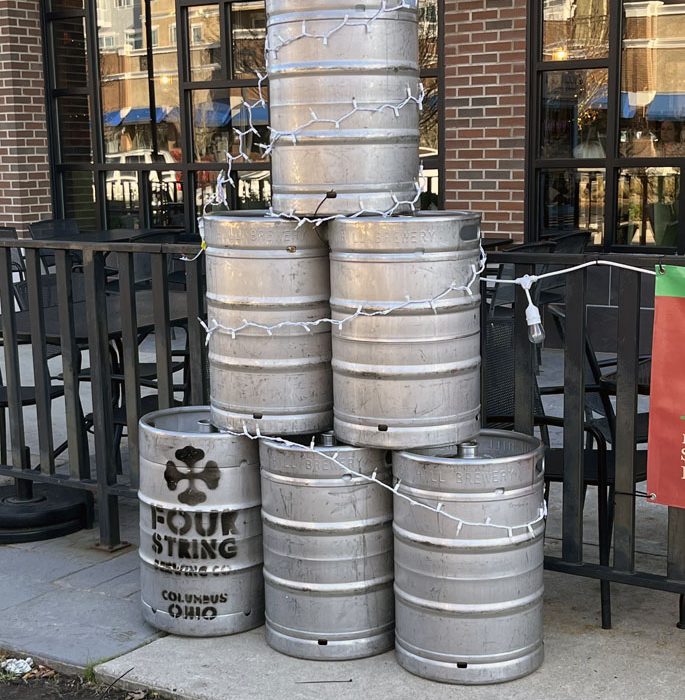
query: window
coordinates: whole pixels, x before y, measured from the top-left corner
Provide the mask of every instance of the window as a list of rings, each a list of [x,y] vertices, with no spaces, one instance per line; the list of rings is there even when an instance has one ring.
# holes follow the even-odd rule
[[[125,47],[131,50],[139,50],[143,48],[142,30],[137,30],[134,29],[130,30],[125,30]]]
[[[531,211],[527,224],[527,238],[532,239],[566,230],[590,229],[594,243],[606,250],[640,248],[685,251],[685,228],[677,226],[685,213],[685,198],[680,189],[680,172],[685,166],[685,89],[681,80],[685,70],[685,3],[668,0],[661,2],[640,2],[600,0],[537,0],[541,31],[536,39],[537,57],[531,67],[530,82],[535,110],[532,121],[536,126],[528,156]]]
[[[51,161],[56,187],[56,217],[71,212],[80,217],[84,228],[175,226],[193,227],[209,195],[215,191],[217,173],[226,168],[226,152],[238,153],[237,129],[245,129],[250,119],[242,101],[255,102],[258,97],[257,71],[264,74],[265,8],[264,0],[152,0],[89,0],[90,8],[46,12],[43,18],[55,60],[47,64],[46,92],[51,114]],[[438,47],[444,0],[420,0],[421,78],[427,90],[421,121],[420,153],[426,179],[423,207],[428,208],[440,202],[442,75]],[[252,111],[253,132],[243,142],[252,160],[233,164],[234,187],[225,188],[231,208],[268,208],[271,196],[269,159],[263,159],[259,144],[269,141],[269,108],[260,106]],[[85,18],[96,11],[97,33],[90,37]],[[102,113],[92,115],[92,95],[98,94]]]
[[[114,35],[108,34],[100,34],[99,39],[99,47],[101,51],[110,50],[114,48]]]

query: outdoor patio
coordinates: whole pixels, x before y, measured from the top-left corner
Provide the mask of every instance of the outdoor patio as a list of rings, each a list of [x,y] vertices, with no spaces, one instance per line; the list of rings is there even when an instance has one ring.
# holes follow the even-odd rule
[[[81,671],[94,665],[97,676],[110,682],[125,674],[118,684],[125,687],[158,689],[170,697],[209,700],[237,697],[346,698],[362,692],[370,699],[455,696],[468,692],[473,698],[496,698],[504,693],[513,698],[641,697],[679,698],[683,633],[677,626],[677,596],[670,593],[616,584],[612,585],[613,630],[601,630],[599,583],[595,580],[549,571],[545,572],[545,661],[540,671],[507,685],[464,689],[440,685],[410,675],[395,663],[393,652],[354,662],[308,662],[280,655],[265,644],[263,628],[230,637],[194,639],[162,635],[143,622],[140,610],[139,563],[135,545],[138,539],[138,510],[136,500],[124,499],[120,511],[122,538],[132,546],[111,553],[94,548],[98,530],[85,530],[56,540],[0,547],[0,595],[3,623],[0,629],[0,648],[29,655],[65,670]],[[639,499],[637,505],[636,568],[663,574],[666,570],[667,509]],[[551,487],[545,546],[547,555],[561,555],[561,484]],[[589,487],[584,518],[585,550],[588,561],[598,561],[596,491]],[[557,384],[563,375],[563,351],[545,350],[538,380],[542,386]],[[29,345],[20,349],[23,376],[31,378],[32,368]],[[545,398],[545,407],[551,415],[562,409],[559,397]],[[56,434],[66,430],[64,412],[54,411]],[[154,342],[142,348],[142,361],[154,355]],[[37,457],[37,434],[27,431],[27,439]],[[124,440],[123,457],[127,461],[129,451]],[[26,426],[35,424],[27,410]],[[552,434],[552,441],[558,445],[559,434]]]

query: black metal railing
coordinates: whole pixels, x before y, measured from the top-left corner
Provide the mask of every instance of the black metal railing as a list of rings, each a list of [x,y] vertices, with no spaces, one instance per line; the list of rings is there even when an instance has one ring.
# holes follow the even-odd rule
[[[197,318],[205,318],[204,287],[204,255],[191,262],[178,263],[180,256],[195,256],[198,245],[142,243],[94,243],[22,240],[0,240],[0,310],[11,449],[7,464],[0,464],[0,474],[16,478],[20,496],[29,498],[34,481],[89,490],[97,496],[101,546],[113,548],[120,544],[119,497],[136,497],[138,485],[138,421],[144,406],[167,408],[181,402],[204,406],[208,399],[205,334]],[[27,400],[26,378],[22,381],[21,345],[30,344],[33,372],[32,401],[36,409],[37,463],[27,446],[24,406]],[[23,247],[26,266],[28,309],[19,308],[11,264],[11,247]],[[56,447],[51,391],[57,383],[63,390],[64,412],[66,443]],[[154,363],[140,363],[139,344],[148,336]],[[40,261],[40,250],[54,252],[55,268],[46,275]],[[117,443],[125,429],[128,436],[128,462],[122,466]],[[186,340],[181,350],[172,346],[172,333]],[[117,274],[107,265],[110,254],[116,253]],[[95,460],[91,460],[91,435]],[[147,272],[141,275],[141,259]]]
[[[563,491],[561,556],[546,556],[545,565],[550,569],[604,580],[680,593],[680,622],[685,624],[685,509],[668,508],[667,567],[665,575],[636,567],[636,487],[636,481],[640,474],[635,446],[640,353],[639,349],[641,273],[619,268],[615,311],[617,319],[615,370],[615,435],[611,446],[615,472],[612,502],[608,504],[609,513],[613,509],[613,558],[606,549],[598,564],[587,559],[583,533],[583,518],[586,484],[584,471],[587,373],[586,362],[586,296],[588,267],[565,275],[565,327],[563,351]],[[513,355],[514,390],[515,394],[513,424],[515,429],[532,435],[536,423],[534,405],[537,355],[536,348],[528,341],[525,317],[526,300],[523,290],[517,288],[516,301],[513,307],[515,329]],[[685,265],[682,257],[638,255],[576,255],[496,252],[489,255],[488,264],[515,264],[515,277],[534,273],[546,265],[568,267],[596,260],[612,261],[651,270],[658,264]]]
[[[204,406],[208,399],[205,333],[197,319],[205,317],[204,256],[182,265],[181,283],[171,264],[183,255],[195,255],[198,246],[154,243],[91,243],[0,239],[0,302],[11,450],[0,474],[17,478],[19,494],[27,498],[35,481],[89,490],[97,496],[101,544],[115,548],[120,542],[118,498],[135,497],[138,484],[138,420],[151,394],[159,408],[171,407],[177,401]],[[578,270],[565,277],[565,331],[563,385],[563,495],[561,556],[546,558],[549,569],[685,594],[685,510],[669,508],[666,575],[636,568],[636,452],[634,448],[639,361],[640,273],[620,269],[618,282],[615,402],[613,560],[604,555],[598,564],[585,555],[583,527],[585,436],[585,400],[586,270]],[[533,434],[536,421],[534,406],[537,354],[527,337],[524,294],[519,288],[513,310],[513,428]],[[533,272],[541,265],[569,266],[596,259],[615,261],[653,270],[655,263],[684,264],[683,258],[639,255],[574,255],[500,252],[489,255],[489,262],[514,264],[517,276]],[[22,402],[21,343],[30,344],[35,392],[37,446],[28,451]],[[63,394],[67,446],[56,445],[50,389],[57,363]],[[11,255],[12,247],[25,249],[28,309],[21,311],[16,301]],[[154,334],[155,374],[151,381],[139,357],[139,343],[148,334]],[[187,335],[182,370],[177,363],[171,335],[174,328]],[[120,464],[115,439],[124,427],[128,433],[128,464]],[[54,277],[44,275],[39,249],[49,249],[55,256]],[[149,256],[149,271],[141,279],[139,256]],[[116,252],[117,272],[115,276],[109,266],[110,254]],[[126,425],[115,425],[115,416],[124,414]],[[54,295],[47,294],[48,280],[54,288]],[[92,406],[84,409],[84,393]]]

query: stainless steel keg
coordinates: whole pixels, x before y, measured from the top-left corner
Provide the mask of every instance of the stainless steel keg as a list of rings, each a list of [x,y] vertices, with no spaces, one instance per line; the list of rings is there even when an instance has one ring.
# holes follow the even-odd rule
[[[543,661],[543,544],[544,532],[543,465],[544,449],[537,439],[508,431],[483,431],[467,452],[446,448],[415,454],[401,451],[393,455],[393,476],[401,482],[394,502],[396,625],[396,650],[399,663],[406,669],[422,677],[443,682],[466,684],[494,683],[518,678],[537,669]],[[443,503],[443,515],[408,503],[403,495],[435,508]],[[462,525],[446,517],[445,513],[467,522]]]
[[[356,472],[369,476],[376,472],[379,479],[389,482],[390,470],[383,451],[334,444],[330,433],[314,452],[299,446],[292,447],[264,439],[260,443],[262,470],[265,593],[266,597],[266,639],[270,646],[285,654],[308,659],[354,659],[379,653],[392,648],[394,621],[392,533],[392,493],[360,476],[353,476],[325,457],[337,454],[337,460]]]
[[[329,225],[332,319],[340,320],[355,314],[358,309],[380,315],[355,318],[333,329],[334,430],[341,441],[351,444],[396,449],[453,444],[471,439],[478,433],[480,405],[480,354],[479,283],[475,282],[472,296],[463,291],[452,291],[433,304],[428,301],[453,284],[466,285],[479,261],[479,215],[468,212],[436,212],[409,217],[340,219]],[[390,309],[406,300],[426,300],[397,310]]]
[[[216,322],[227,328],[237,328],[247,321],[271,327],[282,322],[315,321],[329,316],[329,278],[327,245],[313,226],[305,225],[298,228],[294,222],[231,211],[228,215],[215,214],[205,217],[208,323]],[[212,334],[209,345],[211,422],[221,429],[241,431],[244,425],[253,433],[258,426],[263,434],[299,434],[330,429],[332,422],[331,336],[329,323],[322,323],[308,330],[304,327],[288,325],[269,333],[261,328],[247,327],[234,335],[221,328]]]
[[[262,625],[264,618],[258,448],[254,440],[215,432],[210,423],[209,407],[182,407],[150,413],[140,420],[140,532],[141,586],[143,617],[154,627],[174,634],[192,636],[214,636],[236,633]]]
[[[417,1],[384,5],[378,0],[362,3],[345,0],[266,0],[270,116],[274,145],[272,155],[272,204],[275,211],[311,215],[349,214],[364,209],[385,211],[394,206],[393,194],[400,202],[414,199],[419,166],[419,108],[413,101],[396,111],[392,109],[410,96],[419,96]],[[357,111],[344,119],[356,107],[367,111]]]

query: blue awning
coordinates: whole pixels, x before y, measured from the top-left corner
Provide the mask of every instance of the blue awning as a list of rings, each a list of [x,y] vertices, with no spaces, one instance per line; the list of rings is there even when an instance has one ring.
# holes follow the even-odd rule
[[[213,128],[226,126],[231,118],[231,108],[229,104],[218,102],[207,102],[196,107],[194,114],[195,125]]]
[[[269,123],[269,118],[268,107],[256,106],[252,108],[252,125],[265,125]],[[249,112],[247,107],[243,104],[232,108],[231,120],[244,124],[249,124]]]
[[[116,110],[105,112],[103,115],[103,122],[104,126],[109,127],[115,127],[120,125],[127,114],[129,110],[126,108],[124,109]]]
[[[647,108],[647,117],[652,120],[685,120],[685,93],[658,93],[654,98]]]
[[[124,117],[122,121],[123,124],[134,124],[147,123],[151,121],[151,111],[149,107],[144,107],[140,108],[132,108]],[[163,107],[157,107],[155,113],[155,122],[160,124],[167,112],[167,109]]]
[[[627,119],[635,116],[636,112],[636,107],[630,104],[629,97],[627,92],[622,92],[621,95],[620,114],[621,118]],[[594,109],[607,109],[608,104],[607,89],[604,88],[594,96],[590,102],[590,106]]]

